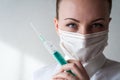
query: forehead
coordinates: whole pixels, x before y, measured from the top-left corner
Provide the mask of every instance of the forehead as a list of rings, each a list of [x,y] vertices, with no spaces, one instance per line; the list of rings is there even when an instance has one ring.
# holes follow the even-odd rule
[[[74,17],[78,18],[89,17],[87,18],[91,17],[92,17],[92,18],[101,16],[102,17],[107,17],[105,16],[109,15],[109,13],[108,4],[106,0],[62,0],[62,2],[60,4],[59,13],[60,17],[72,17],[76,18]]]

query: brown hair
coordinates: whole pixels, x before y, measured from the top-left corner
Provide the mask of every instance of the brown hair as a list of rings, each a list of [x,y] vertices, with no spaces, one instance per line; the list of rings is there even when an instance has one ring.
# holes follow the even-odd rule
[[[60,2],[63,0],[56,0],[56,18],[59,19],[59,8]],[[112,4],[112,0],[107,0],[109,4],[109,12],[111,15]]]

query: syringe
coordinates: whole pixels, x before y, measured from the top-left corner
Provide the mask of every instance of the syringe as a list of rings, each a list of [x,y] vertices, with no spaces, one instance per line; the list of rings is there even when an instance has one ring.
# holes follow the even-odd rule
[[[40,39],[43,44],[48,51],[60,65],[64,65],[68,63],[67,62],[63,57],[61,54],[53,44],[49,41],[45,39],[42,35],[43,34],[41,34],[38,32],[32,22],[31,24],[30,24],[33,29],[36,33],[37,35]],[[73,71],[69,70],[66,72],[68,72],[75,76],[75,74],[71,72]]]

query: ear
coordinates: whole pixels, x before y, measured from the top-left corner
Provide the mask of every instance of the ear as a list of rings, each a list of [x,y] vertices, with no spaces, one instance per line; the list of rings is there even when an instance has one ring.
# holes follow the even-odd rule
[[[109,20],[109,24],[111,22],[112,18],[110,16]]]
[[[109,25],[112,19],[111,16],[108,20],[107,25],[108,23],[108,28],[109,30]]]
[[[58,35],[58,26],[59,28],[58,23],[58,19],[56,18],[54,18],[54,23],[55,29]]]

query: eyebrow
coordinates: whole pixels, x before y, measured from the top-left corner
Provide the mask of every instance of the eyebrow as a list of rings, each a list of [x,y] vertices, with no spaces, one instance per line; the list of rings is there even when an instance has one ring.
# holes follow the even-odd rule
[[[68,20],[69,19],[74,21],[80,23],[80,21],[76,19],[72,18],[66,18],[63,20]]]
[[[75,21],[76,22],[80,23],[80,21],[76,19],[72,18],[66,18],[63,20],[69,20],[67,19]],[[105,18],[99,18],[94,20],[91,22],[95,22],[101,20],[105,20]]]
[[[99,18],[92,21],[93,22],[100,21],[101,20],[105,21],[105,18]]]

